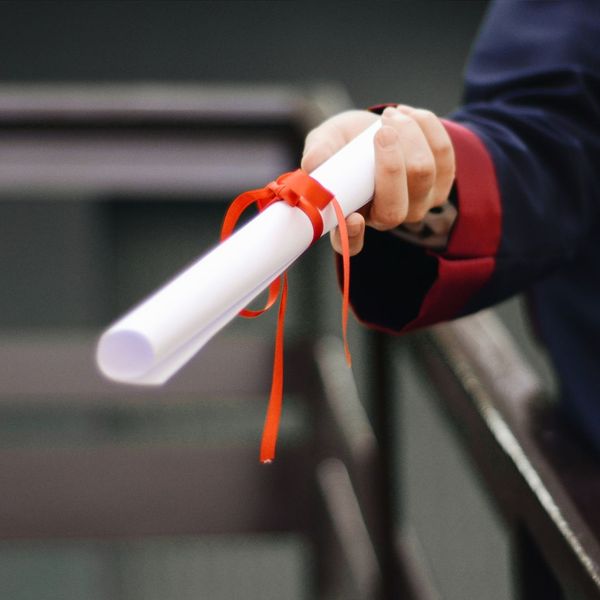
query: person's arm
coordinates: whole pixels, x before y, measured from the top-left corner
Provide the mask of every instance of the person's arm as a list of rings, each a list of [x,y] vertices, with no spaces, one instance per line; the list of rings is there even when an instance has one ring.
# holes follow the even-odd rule
[[[600,4],[587,2],[512,2],[505,0],[494,5],[484,25],[467,72],[465,104],[443,124],[454,149],[456,171],[455,188],[458,214],[444,251],[423,248],[384,231],[366,228],[364,249],[353,257],[351,300],[357,316],[371,325],[398,333],[475,311],[520,291],[573,260],[597,230],[600,201],[597,189],[600,170],[600,81]]]

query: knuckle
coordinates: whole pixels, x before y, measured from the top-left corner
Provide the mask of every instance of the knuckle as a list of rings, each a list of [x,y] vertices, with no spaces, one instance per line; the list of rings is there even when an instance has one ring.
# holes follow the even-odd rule
[[[332,139],[333,135],[325,129],[323,125],[322,125],[308,132],[305,138],[304,149],[304,153],[318,149],[324,148],[325,149],[329,149],[333,147],[333,141]]]
[[[428,207],[424,204],[420,204],[412,207],[409,214],[410,220],[412,222],[417,222],[422,221],[425,217],[428,211]]]
[[[301,160],[301,166],[310,170],[315,168],[327,160],[330,156],[334,154],[335,150],[332,144],[327,140],[318,140],[311,145],[306,147]]]
[[[305,137],[305,149],[309,148],[315,141],[319,134],[320,129],[319,127],[311,129]]]
[[[414,156],[409,162],[408,169],[408,176],[418,184],[426,185],[432,183],[435,175],[435,165],[432,157],[424,155]]]
[[[446,202],[448,197],[448,193],[441,193],[434,198],[432,202],[432,207],[439,207],[445,205]]]
[[[396,123],[398,127],[402,128],[403,127],[412,127],[416,125],[416,121],[411,114],[405,113],[398,113],[394,118]]]
[[[431,151],[438,160],[443,159],[449,159],[453,154],[453,149],[451,143],[449,139],[436,139],[432,141],[431,140],[430,145]]]
[[[394,177],[398,176],[402,176],[405,172],[404,165],[402,160],[397,159],[397,160],[388,161],[384,166],[383,164],[383,170],[386,175]]]
[[[374,222],[379,229],[393,229],[402,223],[406,216],[406,210],[397,205],[396,205],[376,210],[372,216]]]
[[[414,119],[406,111],[402,110],[395,110],[387,112],[383,115],[394,127],[401,128],[407,124],[414,123]]]
[[[414,109],[413,113],[418,120],[433,121],[437,120],[437,116],[431,111],[426,109],[418,108],[419,109]]]

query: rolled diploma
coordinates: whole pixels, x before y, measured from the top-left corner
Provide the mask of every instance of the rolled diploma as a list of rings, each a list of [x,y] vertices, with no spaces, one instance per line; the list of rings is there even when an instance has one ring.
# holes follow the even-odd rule
[[[130,384],[157,385],[164,383],[173,375],[243,308],[281,274],[310,246],[313,235],[312,223],[303,212],[281,201],[270,206],[206,255],[202,257],[115,323],[101,336],[97,349],[97,364],[103,374],[113,380]],[[360,208],[372,198],[374,191],[374,160],[373,137],[381,125],[379,119],[310,174],[334,195],[346,216]],[[337,224],[334,208],[329,204],[323,211],[324,235]]]

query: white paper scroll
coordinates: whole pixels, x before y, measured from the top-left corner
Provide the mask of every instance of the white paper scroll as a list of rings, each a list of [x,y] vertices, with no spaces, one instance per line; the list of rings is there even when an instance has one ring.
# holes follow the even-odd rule
[[[114,380],[133,384],[156,385],[164,383],[174,374],[243,308],[268,286],[271,281],[287,269],[312,243],[313,229],[309,219],[302,211],[277,201],[209,253],[200,259],[111,326],[100,338],[97,350],[97,363],[103,374]],[[372,198],[374,191],[374,159],[373,136],[381,124],[377,121],[310,174],[334,195],[347,215],[357,210]],[[336,225],[335,212],[330,204],[322,212],[325,234]]]

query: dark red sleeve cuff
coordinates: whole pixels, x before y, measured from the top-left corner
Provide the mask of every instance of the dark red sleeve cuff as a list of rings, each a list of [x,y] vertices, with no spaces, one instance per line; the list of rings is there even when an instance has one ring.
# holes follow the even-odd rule
[[[414,329],[456,317],[472,296],[488,281],[495,269],[496,256],[500,241],[502,212],[498,187],[494,166],[487,150],[479,138],[465,126],[449,121],[442,121],[451,138],[455,153],[458,214],[445,251],[440,253],[430,252],[439,261],[437,278],[424,298],[418,316],[406,326],[405,330]]]
[[[457,317],[467,303],[485,284],[494,272],[496,256],[500,242],[502,217],[499,192],[493,163],[487,150],[479,138],[465,126],[449,121],[442,121],[452,140],[456,158],[456,183],[458,214],[445,251],[437,252],[415,247],[402,241],[383,241],[384,234],[374,232],[362,252],[353,259],[352,268],[351,301],[356,316],[367,325],[395,333],[401,333]],[[390,300],[390,292],[397,296]]]

